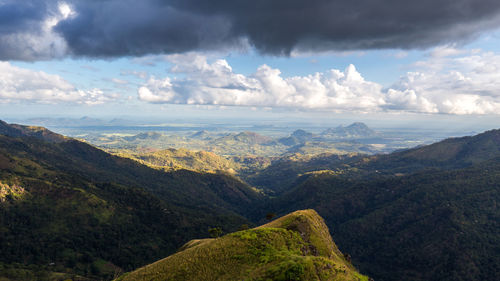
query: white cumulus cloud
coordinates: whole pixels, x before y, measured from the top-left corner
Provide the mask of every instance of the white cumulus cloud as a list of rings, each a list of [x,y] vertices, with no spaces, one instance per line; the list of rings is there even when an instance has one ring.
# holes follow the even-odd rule
[[[500,56],[493,53],[475,50],[467,51],[441,47],[432,51],[426,60],[418,62],[413,66],[417,69],[405,74],[389,88],[385,89],[378,83],[365,80],[352,64],[344,70],[333,69],[304,76],[283,77],[280,70],[263,64],[251,75],[235,74],[227,61],[222,59],[209,63],[206,57],[198,54],[177,55],[167,56],[167,60],[175,65],[169,70],[173,74],[181,74],[181,78],[166,77],[162,78],[151,77],[138,91],[139,100],[153,103],[160,103],[239,106],[284,107],[311,109],[372,112],[379,111],[404,111],[426,113],[467,114],[495,114],[500,112]]]
[[[0,102],[6,103],[11,102],[16,102],[53,103],[59,103],[64,102],[93,105],[94,104],[100,104],[115,99],[116,95],[111,95],[104,93],[101,89],[82,90],[76,89],[73,85],[57,75],[48,74],[40,71],[35,71],[14,66],[7,62],[0,62],[0,90]]]
[[[333,70],[323,73],[317,73],[305,76],[297,76],[286,78],[282,77],[280,70],[263,64],[251,75],[246,76],[241,74],[234,73],[230,65],[224,60],[217,60],[212,63],[208,63],[206,57],[196,54],[168,56],[168,60],[174,63],[171,72],[185,74],[186,78],[179,79],[165,78],[158,79],[152,76],[138,91],[140,100],[155,103],[199,104],[220,105],[295,107],[312,109],[331,108],[350,110],[355,109],[364,110],[378,107],[384,104],[381,88],[379,84],[367,81],[359,74],[353,65],[348,66],[345,71]]]
[[[420,112],[458,114],[500,114],[500,56],[490,52],[480,52],[473,50],[463,56],[456,56],[464,51],[441,51],[441,55],[417,63],[418,71],[408,72],[388,90],[386,100],[387,108]]]

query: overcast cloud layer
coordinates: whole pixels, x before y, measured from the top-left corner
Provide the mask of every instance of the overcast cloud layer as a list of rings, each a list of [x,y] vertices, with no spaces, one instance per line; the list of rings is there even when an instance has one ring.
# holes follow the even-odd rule
[[[137,91],[140,100],[152,103],[252,106],[289,107],[293,108],[367,112],[394,111],[458,114],[497,114],[500,110],[500,56],[491,53],[478,51],[462,51],[451,48],[441,48],[433,51],[428,60],[416,62],[416,71],[407,73],[386,90],[378,83],[366,81],[352,64],[342,71],[334,69],[323,73],[283,78],[279,69],[272,68],[266,65],[260,66],[254,74],[247,76],[236,74],[225,60],[218,60],[209,64],[205,57],[197,54],[177,55],[167,56],[167,60],[174,64],[171,70],[173,74],[182,74],[179,79],[169,77],[161,78],[152,77]]]
[[[498,26],[500,10],[500,0],[421,0],[417,1],[387,0],[213,0],[64,0],[0,0],[0,60],[38,60],[69,55],[78,56],[102,57],[137,56],[155,53],[180,53],[196,50],[207,50],[253,46],[261,52],[271,54],[288,54],[292,51],[309,51],[396,48],[406,49],[428,47],[451,42],[459,42],[470,39],[484,30]]]

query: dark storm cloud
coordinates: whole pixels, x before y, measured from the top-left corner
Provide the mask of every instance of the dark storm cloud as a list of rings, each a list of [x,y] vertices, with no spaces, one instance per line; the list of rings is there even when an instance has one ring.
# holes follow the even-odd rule
[[[497,24],[500,11],[500,1],[494,0],[332,0],[271,0],[218,0],[214,1],[194,0],[175,0],[176,4],[185,9],[205,14],[219,14],[229,18],[235,34],[248,37],[251,43],[264,52],[285,54],[296,48],[304,50],[320,50],[331,49],[342,50],[388,48],[402,48],[406,49],[427,47],[445,43],[466,40],[486,28],[490,28]]]
[[[220,17],[207,14],[194,13],[188,10],[178,9],[171,5],[157,1],[139,1],[122,0],[118,1],[105,1],[75,2],[74,8],[79,15],[71,19],[60,22],[56,29],[67,41],[74,55],[103,56],[141,55],[151,53],[174,53],[207,48],[213,48],[233,43],[237,39],[228,35],[232,24]]]
[[[28,0],[24,1],[6,0],[0,0],[0,60],[18,59],[21,60],[32,60],[51,57],[55,48],[57,48],[57,43],[53,42],[39,42],[44,32],[45,25],[44,24],[45,20],[53,15],[54,3],[49,1]]]
[[[175,53],[196,50],[206,50],[236,47],[248,42],[262,53],[288,55],[292,50],[309,51],[397,48],[408,49],[429,47],[445,43],[465,41],[477,35],[482,31],[496,27],[499,22],[500,1],[494,0],[302,0],[145,0],[67,0],[77,14],[59,22],[53,30],[67,42],[67,53],[76,56],[104,57],[133,56],[157,53]],[[0,0],[0,36],[24,32],[36,32],[33,22],[41,22],[54,11],[48,8],[56,6],[62,1],[10,1],[6,4]],[[6,58],[4,47],[0,41],[0,58]]]
[[[44,3],[31,1],[25,1],[22,6],[17,3],[5,3],[4,5],[0,5],[0,33],[11,33],[16,32],[20,30],[34,28],[36,29],[38,26],[38,22],[44,18],[46,14],[46,7]]]

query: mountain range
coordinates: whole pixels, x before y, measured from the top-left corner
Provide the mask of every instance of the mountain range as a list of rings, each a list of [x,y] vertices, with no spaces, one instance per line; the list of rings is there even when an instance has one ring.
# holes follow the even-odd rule
[[[223,132],[206,128],[206,130],[190,131],[186,128],[189,133],[182,133],[172,134],[171,127],[153,127],[146,129],[137,125],[136,128],[122,127],[123,133],[120,133],[120,127],[104,126],[105,134],[90,130],[94,127],[75,131],[74,135],[109,151],[113,151],[125,149],[135,152],[141,152],[145,149],[155,150],[176,149],[183,149],[212,152],[220,156],[228,158],[237,156],[242,157],[252,156],[265,157],[281,157],[296,153],[309,154],[329,153],[342,154],[355,152],[371,154],[390,151],[408,146],[411,142],[406,142],[405,138],[394,138],[372,130],[364,123],[357,122],[345,127],[331,128],[319,134],[312,133],[302,129],[295,130],[289,136],[283,136],[281,130],[277,136],[276,131],[272,137],[251,131],[235,132]],[[137,128],[148,131],[133,134]],[[155,129],[164,131],[162,132],[150,131]],[[117,131],[114,133],[110,133],[115,127]]]

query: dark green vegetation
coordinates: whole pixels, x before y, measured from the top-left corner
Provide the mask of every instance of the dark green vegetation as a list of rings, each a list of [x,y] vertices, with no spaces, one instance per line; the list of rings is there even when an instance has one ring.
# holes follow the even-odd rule
[[[223,158],[214,154],[183,151],[150,152],[147,147],[133,157],[150,163],[156,170],[132,160],[114,156],[87,144],[55,134],[42,128],[0,124],[0,275],[23,280],[30,279],[99,278],[108,279],[171,254],[188,240],[217,234],[209,229],[229,232],[265,221],[267,215],[275,214],[282,215],[296,210],[313,208],[324,218],[341,250],[352,255],[352,261],[361,271],[379,280],[500,280],[500,193],[500,130],[489,131],[473,137],[454,138],[430,145],[383,155],[342,154],[326,153],[316,155],[290,154],[275,159],[258,156],[234,156]],[[282,233],[290,236],[291,245],[303,245],[309,242],[288,232],[251,230],[248,235],[262,237],[249,244],[253,247],[271,247],[271,260],[290,257],[283,267],[271,264],[262,271],[254,271],[256,279],[292,268],[317,268],[313,259],[303,263],[302,252],[283,250]],[[225,145],[235,142],[259,146],[274,145],[274,141],[248,133],[223,136]],[[203,240],[205,251],[225,246],[220,241],[242,242],[237,236],[226,235],[215,240]],[[230,174],[215,170],[235,169],[238,175],[252,185],[268,192],[266,197]],[[262,255],[243,257],[243,264],[259,267]],[[136,135],[134,141],[164,139],[162,134]],[[326,138],[301,131],[291,134],[297,139]],[[175,158],[180,167],[164,170],[164,162]],[[201,170],[218,165],[209,174],[179,169],[184,167]],[[194,136],[205,142],[212,138],[206,131]],[[181,254],[198,248],[190,244]],[[258,244],[276,240],[276,244]],[[139,159],[148,153],[150,158]]]
[[[300,171],[302,175],[295,177],[295,182],[287,186],[279,197],[268,203],[266,212],[285,213],[292,210],[304,208],[314,208],[322,216],[333,231],[334,240],[341,245],[342,250],[352,254],[354,263],[364,272],[378,280],[500,280],[500,213],[498,206],[500,199],[500,130],[494,130],[472,137],[449,139],[432,145],[391,154],[366,157],[354,157],[336,164],[336,158],[330,159],[329,170],[325,170],[325,163],[314,159],[288,165],[296,171]],[[287,178],[279,175],[276,180]],[[315,164],[319,170],[313,172]]]
[[[207,281],[212,280],[281,280],[285,281],[296,280],[327,280],[331,281],[350,280],[369,280],[364,276],[359,274],[351,264],[347,261],[332,240],[328,230],[322,218],[314,210],[305,210],[292,213],[260,227],[233,233],[214,239],[192,240],[184,246],[175,254],[166,258],[127,274],[117,279],[122,281],[137,280]]]
[[[39,275],[41,280],[59,276],[55,272],[86,276],[92,279],[111,278],[123,270],[129,270],[168,255],[189,239],[206,236],[208,227],[221,226],[228,230],[236,230],[241,224],[250,223],[242,216],[260,196],[245,184],[231,177],[220,174],[203,174],[183,170],[167,173],[147,167],[131,160],[113,156],[87,144],[60,136],[30,133],[30,127],[11,126],[1,122],[0,149],[0,234],[0,275],[14,279],[34,279]]]

